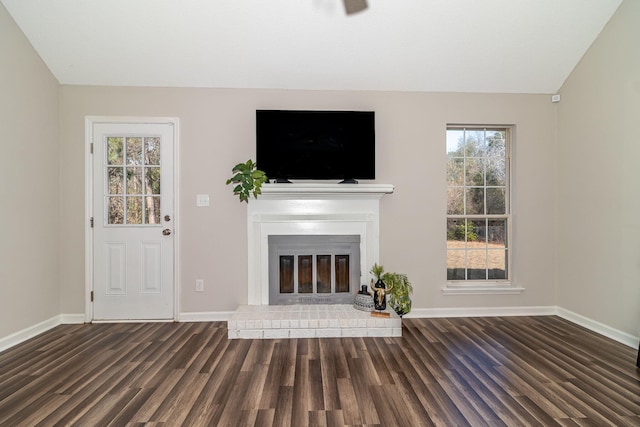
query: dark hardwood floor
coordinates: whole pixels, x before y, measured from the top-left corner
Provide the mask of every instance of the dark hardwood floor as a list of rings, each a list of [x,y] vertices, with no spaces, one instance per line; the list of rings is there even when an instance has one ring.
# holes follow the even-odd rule
[[[402,338],[351,338],[271,340],[227,340],[226,322],[63,325],[0,354],[0,426],[106,425],[223,426],[435,426],[640,426],[640,371],[636,366],[637,351],[593,333],[555,316],[543,317],[404,319]]]

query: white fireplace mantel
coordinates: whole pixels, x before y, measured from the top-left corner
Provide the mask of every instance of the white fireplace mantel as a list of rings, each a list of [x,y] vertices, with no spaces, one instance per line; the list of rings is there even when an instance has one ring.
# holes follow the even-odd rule
[[[266,184],[262,186],[262,193],[260,199],[342,199],[346,198],[357,199],[380,199],[383,195],[393,193],[394,189],[394,185],[384,184],[329,184],[307,183],[295,183],[283,184]]]
[[[264,184],[259,198],[249,200],[247,212],[248,234],[248,305],[269,305],[268,278],[268,236],[273,235],[360,235],[361,282],[367,282],[369,268],[379,259],[379,201],[384,195],[393,193],[394,187],[388,184],[346,184],[284,183],[282,184]]]

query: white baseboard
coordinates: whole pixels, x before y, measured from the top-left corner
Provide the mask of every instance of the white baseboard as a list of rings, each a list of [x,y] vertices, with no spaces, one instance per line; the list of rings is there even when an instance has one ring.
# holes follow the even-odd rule
[[[0,339],[0,352],[21,343],[59,325],[60,325],[60,316],[58,315],[34,325],[33,325],[22,330]]]
[[[221,321],[227,321],[231,319],[233,312],[223,311],[225,312],[183,312],[179,314],[178,322],[198,322]]]
[[[60,314],[37,324],[28,327],[22,330],[0,339],[0,352],[21,343],[33,337],[62,324],[80,324],[84,323],[85,314]]]
[[[10,348],[51,329],[62,324],[80,324],[85,323],[85,314],[60,314],[37,324],[28,327],[5,337],[0,338],[0,352]],[[233,312],[187,312],[185,313],[180,313],[180,317],[179,321],[184,322],[229,321]]]
[[[628,346],[637,349],[640,338],[608,326],[589,318],[556,306],[536,306],[534,307],[478,307],[456,308],[415,308],[404,318],[474,317],[517,316],[533,316],[556,315],[564,319]],[[61,314],[0,339],[0,352],[10,348],[61,324],[84,324],[85,314]],[[225,312],[188,312],[180,313],[179,322],[196,322],[229,321],[233,312],[223,311]]]
[[[604,336],[633,348],[638,348],[640,338],[613,328],[594,320],[568,310],[558,307],[557,311],[557,315],[562,318]]]
[[[406,318],[429,318],[452,317],[485,317],[508,316],[536,316],[555,315],[606,337],[633,348],[638,348],[640,338],[603,324],[594,320],[570,311],[556,306],[540,306],[538,307],[478,307],[456,308],[418,308],[412,309],[410,313],[404,316]]]
[[[404,316],[407,318],[430,318],[453,317],[486,317],[509,316],[532,316],[555,315],[557,312],[557,307],[553,306],[538,306],[534,307],[476,307],[454,308],[413,308],[410,313]]]

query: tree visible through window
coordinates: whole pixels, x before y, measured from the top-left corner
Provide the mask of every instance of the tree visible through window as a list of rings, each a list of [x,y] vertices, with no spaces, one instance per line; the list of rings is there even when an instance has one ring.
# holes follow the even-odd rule
[[[156,225],[160,224],[160,138],[155,136],[136,137],[114,136],[109,136],[106,141],[107,157],[106,174],[108,185],[106,199],[108,208],[107,223],[111,225]]]
[[[448,126],[446,137],[447,161],[447,281],[507,281],[509,277],[508,263],[509,239],[509,149],[510,127],[476,127]]]

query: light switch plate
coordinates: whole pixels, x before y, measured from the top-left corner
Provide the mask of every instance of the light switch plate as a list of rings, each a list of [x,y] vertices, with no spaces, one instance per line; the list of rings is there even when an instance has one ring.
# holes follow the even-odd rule
[[[205,207],[209,206],[209,195],[207,194],[198,194],[196,198],[196,206],[199,207]]]

